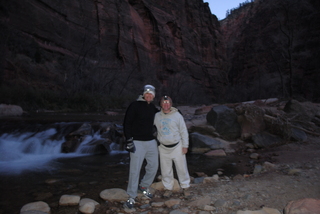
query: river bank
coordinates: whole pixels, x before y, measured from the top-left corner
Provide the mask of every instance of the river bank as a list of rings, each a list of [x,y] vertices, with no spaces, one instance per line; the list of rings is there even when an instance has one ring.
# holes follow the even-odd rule
[[[161,192],[156,192],[156,197],[147,203],[138,200],[136,209],[132,213],[170,213],[174,211],[181,213],[198,213],[204,214],[209,213],[234,214],[240,210],[259,210],[263,207],[270,207],[282,212],[288,202],[303,198],[320,198],[320,176],[319,172],[320,156],[320,138],[308,135],[308,140],[304,142],[289,143],[278,147],[257,150],[259,158],[255,160],[250,158],[250,153],[240,152],[229,154],[225,157],[207,157],[203,155],[188,154],[188,167],[191,176],[195,177],[202,173],[210,177],[219,172],[219,181],[210,184],[198,183],[193,183],[191,189],[193,196],[187,200],[180,194],[174,194],[171,199],[176,199],[181,200],[177,206],[172,207],[162,206],[158,207],[152,206],[152,202],[166,202],[170,199],[164,199]],[[9,213],[19,213],[22,206],[28,203],[36,201],[44,201],[49,204],[52,213],[64,214],[79,213],[79,206],[62,207],[58,205],[60,197],[65,194],[74,194],[79,195],[83,198],[91,198],[100,204],[96,209],[95,214],[112,213],[125,213],[121,203],[106,202],[99,197],[100,192],[106,189],[115,188],[126,189],[129,163],[128,155],[123,153],[112,156],[108,155],[99,155],[70,158],[62,158],[50,162],[45,171],[27,171],[19,175],[0,175],[1,189],[1,203],[0,214]],[[121,114],[118,120],[114,117],[98,115],[80,116],[73,115],[71,120],[84,121],[93,117],[98,121],[113,121],[121,124]],[[255,165],[266,161],[274,165],[274,169],[254,174],[253,172]],[[38,120],[42,123],[52,123],[62,119],[66,121],[66,117],[50,115],[44,119]],[[18,119],[10,121],[11,126],[23,126],[31,121]],[[195,109],[187,108],[186,115],[192,117]],[[1,121],[2,127],[9,128],[7,121]],[[206,210],[203,200],[213,210]]]

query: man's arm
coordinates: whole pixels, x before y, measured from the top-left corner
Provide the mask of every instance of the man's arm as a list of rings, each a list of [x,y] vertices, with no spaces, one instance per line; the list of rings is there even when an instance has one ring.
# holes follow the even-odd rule
[[[132,103],[128,108],[125,115],[124,122],[124,134],[127,140],[132,138],[132,128],[134,120],[135,115],[134,106]]]

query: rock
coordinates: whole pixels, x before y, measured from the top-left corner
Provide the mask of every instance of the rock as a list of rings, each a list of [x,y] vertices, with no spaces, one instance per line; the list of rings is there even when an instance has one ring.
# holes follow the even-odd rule
[[[2,76],[2,82],[20,87],[22,93],[27,87],[33,87],[39,91],[43,89],[55,91],[63,83],[66,91],[70,89],[91,91],[80,85],[74,86],[73,81],[81,81],[81,75],[74,76],[67,62],[76,62],[86,49],[85,64],[81,64],[83,71],[96,70],[85,75],[90,75],[90,79],[94,79],[99,86],[95,88],[96,92],[102,90],[111,94],[136,94],[140,91],[135,87],[131,88],[124,83],[116,87],[106,87],[105,78],[109,80],[123,82],[125,77],[129,77],[132,84],[140,84],[140,78],[147,74],[156,85],[160,85],[163,78],[170,82],[177,82],[177,74],[189,73],[202,79],[204,78],[203,69],[207,69],[216,80],[222,79],[219,74],[215,74],[214,70],[223,68],[224,64],[222,59],[224,55],[220,49],[224,48],[220,31],[220,25],[216,17],[211,14],[208,4],[202,2],[194,1],[187,5],[188,9],[181,9],[186,6],[184,2],[176,1],[169,4],[165,2],[125,1],[118,5],[119,0],[109,0],[101,2],[84,1],[82,6],[76,1],[58,3],[49,1],[44,4],[30,4],[16,0],[12,2],[3,2],[0,8],[5,8],[6,12],[3,16],[3,33],[9,35],[11,29],[18,33],[9,37],[1,49],[6,50],[6,60],[2,63],[5,70]],[[170,86],[175,93],[179,93],[179,100],[185,101],[191,98],[195,101],[208,99],[202,90],[200,96],[196,94],[192,95],[192,91],[199,89],[198,83],[187,78],[180,81],[187,81],[189,84]],[[11,66],[18,62],[26,75],[10,75]],[[98,69],[103,66],[102,59],[106,59],[104,63],[114,65],[103,79]],[[29,86],[30,77],[25,73],[39,70],[43,72],[32,72],[32,82]],[[22,49],[16,49],[6,44],[14,44]],[[206,35],[205,43],[203,37],[194,35]],[[131,65],[138,65],[139,69],[135,69]],[[51,8],[50,12],[44,12],[47,8]],[[11,5],[16,3],[17,10]],[[66,57],[60,60],[60,54]],[[60,69],[52,69],[60,65]],[[151,16],[144,17],[147,13]],[[62,15],[56,18],[56,14]],[[191,20],[185,17],[193,17]],[[154,31],[155,25],[158,30]],[[42,38],[34,40],[35,37]],[[42,79],[46,80],[45,85]],[[81,15],[78,13],[82,9]],[[48,50],[52,54],[47,54]]]
[[[301,169],[297,169],[295,168],[293,169],[289,169],[288,174],[289,175],[299,175],[300,174],[302,170]]]
[[[152,202],[151,205],[153,207],[162,207],[164,204],[164,202]]]
[[[215,178],[217,177],[205,177],[204,176],[203,183],[207,184],[208,183],[212,183],[217,182],[219,181]]]
[[[266,207],[264,207],[260,210],[252,211],[247,210],[245,211],[237,211],[237,213],[235,214],[281,214],[281,212],[275,209]]]
[[[120,114],[118,112],[110,111],[106,111],[105,114],[111,116],[116,116]]]
[[[81,213],[90,214],[92,214],[95,210],[95,203],[93,202],[85,202],[87,203],[82,203],[84,204],[80,205],[79,210]]]
[[[204,154],[207,156],[221,156],[219,157],[223,156],[226,156],[226,154],[224,150],[218,149],[220,150],[212,150]]]
[[[208,124],[197,124],[193,123],[191,125],[192,120],[190,123],[189,129],[188,127],[189,133],[196,133],[194,132],[200,133],[200,134],[209,136],[214,137],[220,137],[219,133],[217,133],[214,127]],[[206,123],[206,121],[204,122]]]
[[[161,180],[160,182],[156,182],[154,183],[150,186],[151,188],[156,190],[163,191],[165,188]],[[174,179],[174,185],[172,191],[174,192],[178,192],[182,189],[181,188],[177,179]]]
[[[0,104],[0,116],[21,116],[23,114],[23,110],[20,106],[14,105]]]
[[[237,120],[237,116],[234,110],[223,105],[219,105],[221,106],[216,106],[212,108],[210,112],[208,113],[206,118],[209,124],[210,124],[215,128],[218,133],[226,139],[229,140],[237,139],[240,135],[240,125]]]
[[[218,106],[216,105],[212,105],[208,106],[203,106],[199,108],[196,109],[194,114],[196,115],[205,114],[209,113],[211,110],[213,106]]]
[[[214,203],[214,207],[224,207],[227,203],[225,200],[221,199],[217,199]]]
[[[306,121],[310,121],[314,118],[318,111],[318,107],[312,103],[310,102],[300,102],[296,100],[289,100],[286,104],[284,109],[282,110],[288,114],[293,115],[294,115],[296,120]]]
[[[60,197],[59,204],[61,206],[71,206],[78,205],[80,200],[80,196],[76,195],[63,195]]]
[[[290,136],[290,140],[300,142],[305,142],[308,138],[307,134],[303,131],[299,129],[295,128],[291,128],[288,134],[287,132],[287,135]]]
[[[94,203],[95,206],[99,205],[99,203],[92,199],[86,198],[84,198],[80,200],[79,205],[79,206],[83,206],[85,204],[90,202]]]
[[[26,214],[28,212],[30,213],[31,211],[47,213],[49,214],[51,210],[50,209],[49,205],[46,203],[42,201],[39,201],[35,202],[29,203],[25,205],[21,208],[20,213]]]
[[[73,132],[72,132],[68,135],[73,136],[77,135],[78,136],[91,135],[93,134],[93,130],[91,124],[87,123],[85,123],[81,125],[81,127]]]
[[[190,139],[190,151],[194,153],[206,152],[212,149],[218,149],[229,148],[229,143],[226,141],[208,136],[203,135],[196,132],[194,133],[192,133],[189,135]]]
[[[164,202],[164,204],[168,207],[170,208],[176,205],[179,205],[181,201],[180,199],[171,199]]]
[[[57,179],[54,178],[50,179],[45,180],[45,183],[48,184],[53,184],[57,183],[61,181],[61,179]]]
[[[214,207],[209,205],[205,205],[200,209],[207,211],[214,211],[217,209]]]
[[[206,205],[211,204],[211,197],[209,196],[203,196],[205,197],[200,197],[195,200],[190,202],[188,205],[192,207],[195,207],[200,208]]]
[[[265,122],[264,121],[264,110],[261,108],[255,105],[240,105],[235,108],[235,110],[239,116],[238,117],[238,122],[240,123],[241,129],[241,138],[244,139],[250,139],[251,137],[252,136],[265,130],[266,126]]]
[[[267,148],[271,146],[280,145],[282,143],[282,139],[279,137],[266,132],[261,132],[263,133],[259,133],[253,136],[252,135],[253,144],[258,147],[261,148]]]
[[[188,212],[186,212],[179,210],[174,210],[169,213],[170,214],[188,214]]]
[[[261,173],[263,168],[262,167],[260,164],[256,164],[254,168],[253,174],[257,174]]]
[[[259,154],[255,153],[251,153],[253,154],[250,154],[250,158],[253,159],[258,159],[259,158]]]
[[[118,188],[114,188],[110,189],[107,189],[100,192],[100,197],[104,200],[109,201],[113,201],[117,202],[126,201],[128,198],[129,197],[126,191],[122,189]]]
[[[276,165],[269,162],[264,162],[263,166],[263,170],[266,171],[271,171],[276,169],[278,167]]]
[[[301,199],[293,201],[290,201],[286,206],[284,210],[284,214],[320,214],[320,199],[306,198],[305,199]]]

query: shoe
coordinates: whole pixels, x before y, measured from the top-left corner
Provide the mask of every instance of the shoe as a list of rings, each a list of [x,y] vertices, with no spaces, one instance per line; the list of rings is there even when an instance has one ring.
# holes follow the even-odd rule
[[[166,190],[164,194],[163,195],[164,198],[168,198],[172,195],[172,191],[170,190]]]
[[[193,193],[187,188],[183,188],[183,194],[185,198],[189,198],[192,197]]]
[[[153,197],[152,193],[150,193],[149,189],[147,187],[143,187],[139,186],[139,191],[141,191],[145,197],[149,198],[150,199],[154,198]]]
[[[123,204],[124,208],[131,209],[134,207],[135,201],[133,198],[129,198],[124,204],[124,206]]]

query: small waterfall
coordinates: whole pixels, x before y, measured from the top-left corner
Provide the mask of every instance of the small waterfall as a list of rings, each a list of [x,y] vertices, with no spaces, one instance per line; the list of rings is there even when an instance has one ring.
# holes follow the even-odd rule
[[[52,160],[59,158],[70,158],[94,154],[97,141],[103,141],[98,131],[92,135],[86,135],[84,139],[79,146],[74,152],[66,153],[62,153],[61,150],[62,144],[66,141],[65,137],[61,137],[61,133],[59,133],[61,124],[58,124],[56,129],[52,126],[45,130],[40,130],[37,132],[22,132],[16,131],[12,133],[5,133],[0,136],[0,173],[9,174],[18,174],[24,171],[35,171],[50,170],[55,168],[52,164]],[[113,142],[105,146],[110,154],[118,154],[126,151],[121,151],[120,146]],[[67,127],[68,123],[63,125]]]

